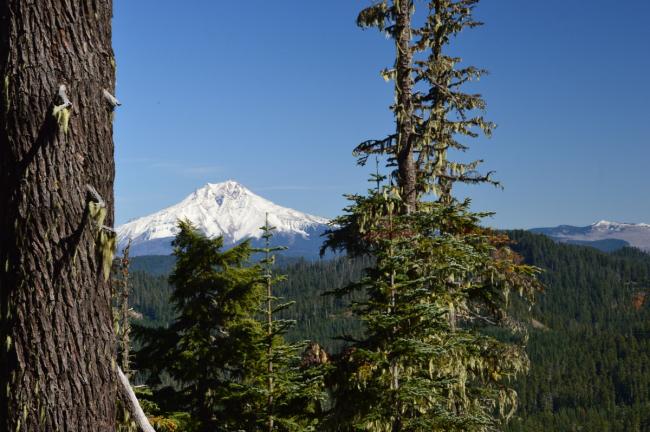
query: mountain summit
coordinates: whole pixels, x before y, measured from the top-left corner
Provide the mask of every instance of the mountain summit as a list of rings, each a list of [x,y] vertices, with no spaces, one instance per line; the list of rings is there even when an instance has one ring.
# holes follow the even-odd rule
[[[136,219],[118,227],[118,248],[122,248],[130,238],[132,242],[131,255],[159,255],[170,254],[172,250],[171,243],[177,232],[177,220],[188,219],[202,232],[209,237],[223,236],[226,245],[231,245],[247,238],[260,239],[262,234],[260,227],[264,225],[267,213],[270,225],[275,227],[274,243],[290,246],[288,254],[309,256],[316,255],[322,241],[319,236],[327,229],[328,219],[311,215],[277,205],[257,195],[236,181],[231,180],[215,184],[209,183],[195,191],[179,203],[150,215]]]
[[[592,243],[593,246],[604,245],[605,249],[610,248],[617,248],[628,245],[650,252],[650,224],[642,223],[625,223],[602,220],[584,227],[580,227],[567,225],[561,225],[556,227],[540,228],[531,229],[532,232],[544,234],[556,240],[563,242],[579,244],[587,244]]]

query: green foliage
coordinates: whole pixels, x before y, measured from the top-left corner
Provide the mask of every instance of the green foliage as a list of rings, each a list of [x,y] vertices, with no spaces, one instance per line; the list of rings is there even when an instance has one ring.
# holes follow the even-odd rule
[[[147,384],[153,388],[152,399],[156,403],[157,419],[162,426],[172,431],[173,420],[168,413],[185,412],[192,417],[200,430],[253,430],[268,429],[269,422],[276,431],[299,431],[314,430],[321,403],[325,396],[321,369],[302,367],[300,353],[306,344],[286,344],[283,336],[294,322],[276,317],[280,312],[289,310],[294,302],[282,303],[273,293],[273,286],[284,278],[272,273],[273,258],[270,243],[262,250],[266,255],[260,264],[248,265],[253,251],[248,241],[222,252],[222,238],[211,240],[198,233],[188,222],[179,222],[180,232],[174,242],[177,262],[169,281],[173,288],[170,299],[176,314],[169,326],[136,326],[136,333],[142,345],[136,356],[138,366],[147,372]],[[265,226],[265,239],[270,240],[272,227]]]
[[[171,412],[167,413],[163,411],[155,401],[154,395],[150,388],[143,386],[133,388],[143,411],[147,413],[149,422],[157,432],[199,432],[199,425],[197,421],[193,420],[192,416],[187,412]]]
[[[563,431],[650,431],[650,308],[647,297],[650,293],[650,255],[628,248],[609,254],[590,248],[558,244],[543,236],[517,231],[509,234],[517,241],[515,247],[527,260],[543,268],[542,279],[547,288],[532,311],[534,318],[544,326],[531,332],[529,350],[532,366],[529,374],[518,381],[517,388],[520,398],[520,410],[508,430],[520,432]]]
[[[521,432],[572,431],[582,427],[582,431],[645,431],[650,429],[649,409],[650,345],[650,304],[647,299],[637,310],[634,306],[639,293],[650,292],[650,255],[628,248],[609,255],[590,248],[559,244],[543,236],[517,231],[509,234],[516,242],[512,248],[524,257],[526,262],[544,268],[541,278],[546,288],[538,297],[531,313],[537,328],[531,328],[527,349],[531,364],[529,375],[518,378],[514,385],[519,397],[518,410],[506,429]],[[344,347],[344,341],[331,339],[337,335],[349,334],[358,340],[362,334],[362,326],[356,317],[345,313],[349,299],[321,295],[326,291],[337,290],[361,278],[363,268],[374,265],[371,259],[343,257],[321,262],[298,261],[280,266],[276,271],[287,275],[287,280],[277,284],[277,295],[296,300],[296,304],[281,314],[283,318],[296,320],[296,326],[290,329],[287,339],[295,341],[311,339],[325,345],[330,353],[339,353]],[[165,277],[135,272],[131,274],[133,307],[144,315],[138,322],[156,323],[162,327],[171,323],[175,314],[169,303],[170,287]],[[514,300],[515,313],[523,318],[528,315],[528,308]],[[364,296],[358,291],[352,294],[355,302],[363,301]],[[157,268],[156,259],[150,258],[153,268]]]
[[[296,325],[287,329],[287,341],[296,342],[307,339],[316,341],[330,353],[340,352],[345,343],[335,337],[346,334],[357,336],[361,335],[361,326],[357,319],[345,310],[350,299],[360,300],[363,296],[359,293],[353,293],[351,298],[342,298],[324,295],[325,292],[341,288],[351,282],[360,279],[364,269],[373,262],[367,258],[355,258],[341,257],[333,259],[314,262],[302,259],[286,262],[277,257],[274,272],[286,275],[285,280],[279,282],[273,289],[277,296],[295,301],[293,306],[278,313],[278,318],[296,321]],[[170,301],[173,289],[168,280],[168,274],[156,274],[167,266],[169,256],[134,257],[132,269],[144,265],[154,273],[152,274],[139,271],[130,272],[130,281],[131,287],[130,302],[138,317],[135,321],[141,326],[156,327],[165,327],[171,325],[177,315]],[[137,264],[141,260],[147,264]]]
[[[157,276],[162,275],[168,276],[173,270],[176,260],[173,255],[150,255],[148,256],[137,256],[132,258],[130,263],[132,272],[136,272],[139,271],[148,273],[148,274]]]
[[[170,298],[178,315],[168,328],[135,327],[134,332],[143,344],[136,356],[139,367],[149,372],[147,383],[155,388],[162,382],[163,374],[167,374],[176,385],[159,389],[159,395],[164,402],[163,410],[173,406],[175,410],[189,412],[203,430],[253,430],[257,419],[255,408],[259,406],[259,392],[252,380],[262,372],[260,360],[262,354],[256,341],[263,339],[263,330],[259,321],[254,318],[263,296],[259,266],[244,267],[253,252],[248,241],[222,252],[223,238],[207,239],[188,222],[179,222],[180,231],[174,242],[177,264],[169,280],[175,288]]]
[[[334,390],[334,405],[329,414],[329,428],[342,431],[493,431],[514,414],[518,398],[511,381],[528,370],[529,362],[525,351],[526,327],[513,318],[510,298],[515,292],[524,304],[532,302],[534,294],[540,287],[536,278],[537,268],[521,263],[505,237],[479,226],[482,215],[469,212],[469,203],[458,203],[451,194],[454,183],[497,183],[476,170],[481,161],[456,162],[449,159],[450,150],[465,151],[467,147],[460,139],[491,135],[494,125],[478,113],[486,108],[481,95],[464,93],[460,88],[466,83],[478,79],[486,72],[471,66],[459,67],[461,59],[446,54],[446,47],[461,30],[481,25],[471,17],[478,0],[430,0],[423,26],[411,28],[415,4],[409,0],[382,0],[363,10],[356,21],[362,27],[377,27],[394,39],[396,47],[394,68],[382,72],[383,78],[395,80],[395,102],[392,107],[397,131],[384,139],[364,141],[353,152],[363,166],[371,155],[384,157],[391,171],[389,187],[380,187],[382,176],[375,174],[376,190],[348,197],[352,203],[336,221],[323,249],[342,250],[353,256],[371,256],[376,261],[361,281],[336,292],[340,294],[363,292],[365,299],[352,304],[352,310],[366,326],[362,338],[350,338],[351,346],[341,357],[330,380]],[[432,203],[424,199],[432,193],[438,200]]]
[[[274,252],[286,249],[285,247],[272,247],[271,243],[274,227],[269,226],[268,219],[262,229],[265,246],[257,250],[264,255],[260,263],[263,268],[262,277],[267,291],[262,305],[261,314],[264,319],[265,336],[258,340],[258,350],[263,353],[260,359],[265,371],[254,378],[264,403],[256,409],[259,414],[257,424],[258,430],[281,431],[298,431],[315,430],[320,412],[320,407],[326,396],[324,389],[322,366],[302,367],[300,354],[307,345],[302,342],[290,345],[285,340],[286,332],[294,325],[296,321],[278,318],[279,313],[290,309],[295,305],[295,301],[283,302],[282,298],[275,296],[274,289],[276,284],[286,279],[284,276],[278,276],[273,273],[275,258]]]
[[[524,346],[526,332],[508,313],[511,292],[518,293],[527,302],[538,288],[535,268],[518,262],[503,237],[478,226],[481,215],[468,212],[467,203],[450,206],[436,203],[420,203],[418,213],[399,214],[402,202],[394,187],[369,192],[367,197],[356,196],[348,214],[335,221],[347,235],[354,230],[358,235],[343,238],[332,232],[329,245],[346,247],[358,253],[361,249],[375,258],[375,264],[359,282],[337,291],[339,295],[361,290],[367,297],[353,304],[353,310],[366,326],[365,337],[350,340],[351,346],[342,356],[331,378],[335,402],[329,417],[331,429],[343,431],[362,430],[375,431],[492,430],[511,415],[516,405],[516,395],[510,381],[529,368]],[[509,339],[490,336],[489,330],[497,329]]]
[[[416,39],[405,47],[397,46],[397,59],[393,68],[382,71],[383,79],[396,81],[396,94],[409,93],[407,98],[397,98],[393,107],[399,132],[382,139],[373,139],[362,142],[354,152],[363,166],[371,154],[387,155],[390,166],[396,166],[403,144],[399,135],[408,132],[400,129],[399,124],[411,124],[409,143],[412,149],[417,177],[417,191],[419,195],[431,193],[448,202],[452,199],[451,188],[455,182],[499,184],[491,179],[491,173],[483,174],[476,171],[482,160],[467,162],[451,161],[449,153],[453,150],[464,152],[468,147],[463,138],[476,138],[481,134],[490,137],[496,125],[482,117],[486,104],[481,95],[466,92],[461,89],[467,84],[480,79],[487,71],[473,66],[461,65],[464,61],[460,57],[448,54],[447,46],[462,30],[476,27],[482,24],[473,18],[473,10],[480,0],[430,0],[425,2],[427,10],[424,23],[408,30]],[[400,0],[382,0],[361,11],[356,22],[360,27],[375,27],[385,32],[398,43],[401,29],[399,25],[400,7],[406,4],[410,21],[415,9],[415,2]],[[400,74],[408,76],[408,80],[399,81]],[[403,50],[409,50],[408,56],[404,56]],[[403,63],[407,59],[412,59],[408,65]],[[395,171],[393,177],[400,178]]]

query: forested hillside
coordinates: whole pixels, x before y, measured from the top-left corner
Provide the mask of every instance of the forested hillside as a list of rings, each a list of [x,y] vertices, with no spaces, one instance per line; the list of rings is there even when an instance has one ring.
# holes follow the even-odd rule
[[[515,248],[528,262],[544,269],[542,276],[546,289],[531,312],[535,325],[530,328],[529,354],[531,359],[531,372],[518,382],[520,405],[516,418],[510,424],[509,431],[650,431],[650,308],[645,301],[650,290],[650,255],[628,248],[609,254],[590,248],[557,243],[543,236],[521,231],[510,232]],[[292,317],[298,324],[290,334],[291,339],[308,339],[317,341],[331,352],[340,350],[342,342],[333,338],[346,333],[359,334],[361,326],[345,310],[345,301],[322,294],[359,278],[368,262],[339,258],[334,260],[315,262],[303,261],[283,262],[279,266],[289,278],[278,287],[278,294],[297,303],[291,310]],[[168,323],[174,316],[168,302],[170,288],[164,275],[151,275],[139,270],[132,273],[134,309],[143,314],[143,321],[158,324]],[[134,260],[134,267],[158,270],[170,266],[169,258],[140,257]]]
[[[546,327],[532,331],[528,349],[531,360],[531,370],[527,377],[519,381],[520,407],[517,420],[512,423],[510,430],[531,432],[544,431],[650,431],[650,309],[646,301],[650,286],[650,256],[629,247],[608,255],[591,248],[558,244],[545,237],[519,231],[510,234],[517,242],[515,248],[529,261],[546,270],[541,277],[547,288],[533,310],[533,316]]]
[[[342,257],[331,260],[313,262],[308,260],[290,259],[278,259],[278,266],[281,272],[287,275],[287,280],[280,283],[278,287],[278,296],[295,301],[296,305],[291,310],[291,315],[282,317],[296,320],[297,324],[288,334],[294,340],[307,339],[317,341],[329,352],[339,351],[343,343],[334,337],[348,333],[358,334],[361,326],[345,312],[345,300],[326,294],[330,290],[341,287],[360,277],[369,260],[352,260]],[[167,274],[159,273],[162,269],[171,268],[173,256],[144,256],[134,258],[133,262],[136,269],[131,275],[132,290],[131,299],[134,309],[143,316],[140,322],[148,325],[168,325],[174,317],[174,313],[169,303],[171,288],[167,280]],[[149,273],[142,268],[150,269],[157,274]]]

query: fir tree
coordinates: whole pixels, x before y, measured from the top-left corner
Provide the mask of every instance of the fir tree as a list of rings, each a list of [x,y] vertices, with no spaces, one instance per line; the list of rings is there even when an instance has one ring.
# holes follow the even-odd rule
[[[383,0],[363,10],[358,16],[357,23],[361,28],[376,27],[391,37],[395,40],[396,57],[394,68],[382,71],[382,75],[386,80],[395,79],[395,103],[392,107],[396,121],[396,133],[380,140],[370,140],[361,144],[357,150],[367,154],[369,148],[373,152],[385,153],[386,149],[391,149],[391,164],[396,165],[397,169],[394,174],[398,181],[406,208],[410,211],[415,209],[417,198],[416,169],[414,157],[415,153],[415,113],[413,89],[414,84],[413,69],[413,57],[414,51],[411,45],[413,4],[413,0],[392,0],[389,5],[388,0]]]
[[[397,167],[389,185],[369,191],[366,196],[352,195],[347,215],[338,218],[325,246],[344,250],[353,255],[371,255],[376,261],[359,284],[352,284],[338,294],[362,290],[368,299],[354,305],[353,310],[367,326],[363,338],[349,339],[351,346],[338,362],[334,384],[335,403],[328,419],[333,430],[412,431],[485,431],[495,429],[512,415],[516,406],[516,393],[508,381],[528,369],[528,360],[525,352],[526,330],[509,314],[511,293],[517,293],[528,303],[537,289],[536,268],[522,264],[505,237],[480,226],[482,215],[469,212],[469,202],[457,202],[451,194],[454,182],[492,182],[489,176],[475,172],[479,161],[466,164],[449,161],[448,150],[468,148],[457,141],[458,136],[478,137],[477,129],[489,135],[494,126],[473,112],[486,106],[480,96],[461,93],[457,87],[483,73],[475,68],[456,69],[460,59],[445,56],[441,50],[461,29],[480,25],[472,19],[472,10],[478,0],[437,0],[428,2],[429,10],[424,26],[408,30],[420,38],[414,43],[403,44],[405,13],[413,14],[413,2],[383,0],[360,13],[359,24],[379,27],[395,39],[398,49],[395,69],[382,72],[386,78],[396,78],[396,103],[394,107],[398,133],[385,139],[365,141],[354,150],[363,165],[372,154],[386,156],[389,167]],[[404,143],[409,143],[417,191],[414,199],[403,171]],[[410,86],[403,74],[407,73],[419,87]],[[433,191],[437,201],[425,199]]]
[[[508,301],[511,291],[520,291],[527,299],[537,287],[534,268],[517,262],[505,239],[478,225],[481,215],[469,213],[466,203],[449,206],[439,203],[419,203],[419,211],[406,214],[396,212],[404,204],[396,188],[387,187],[356,198],[349,214],[336,221],[343,226],[354,227],[361,241],[351,251],[362,247],[377,260],[361,281],[338,291],[339,295],[362,289],[368,300],[355,303],[353,310],[367,326],[364,338],[350,339],[351,346],[338,361],[334,379],[335,406],[328,418],[332,430],[413,431],[443,430],[448,431],[490,430],[499,424],[499,418],[509,418],[516,406],[516,394],[507,382],[527,369],[528,363],[524,348],[525,332],[508,314]],[[491,336],[499,328],[508,335],[509,341]]]
[[[118,352],[121,358],[121,366],[122,370],[127,377],[130,375],[130,349],[131,345],[130,338],[130,319],[129,295],[130,287],[129,283],[130,271],[130,259],[129,255],[131,242],[130,239],[122,251],[122,257],[116,258],[113,264],[113,276],[112,280],[116,319],[116,330],[115,332],[118,337]]]
[[[277,314],[291,308],[295,303],[294,301],[284,302],[274,295],[274,285],[285,280],[285,276],[276,276],[273,272],[275,261],[274,252],[286,249],[286,247],[271,247],[274,227],[269,225],[267,214],[266,222],[262,229],[265,246],[257,251],[264,253],[264,257],[261,261],[263,268],[263,278],[266,289],[262,313],[264,318],[265,332],[264,338],[259,341],[264,355],[262,359],[266,371],[258,377],[258,383],[265,402],[259,411],[262,415],[258,421],[259,430],[276,431],[299,431],[314,430],[321,401],[324,397],[322,373],[319,368],[305,367],[301,363],[300,351],[304,349],[305,343],[288,344],[285,340],[286,333],[295,324],[294,320],[279,319]]]
[[[189,222],[179,222],[180,231],[174,242],[177,263],[169,281],[175,287],[171,299],[178,315],[171,327],[158,329],[136,328],[143,345],[137,354],[138,363],[149,373],[148,385],[157,387],[166,373],[175,385],[157,390],[163,406],[172,406],[189,412],[199,425],[199,431],[255,430],[258,423],[260,400],[260,390],[255,384],[255,378],[263,374],[262,363],[264,352],[259,341],[265,338],[265,333],[257,314],[264,295],[259,266],[246,266],[253,252],[248,240],[222,252],[223,238],[209,239],[197,231]]]
[[[267,223],[262,228],[266,247],[254,250],[248,240],[222,252],[223,238],[208,239],[187,222],[179,222],[180,231],[174,242],[177,263],[169,281],[174,287],[171,299],[178,316],[168,328],[135,327],[143,345],[137,356],[138,363],[149,375],[148,384],[155,389],[151,398],[158,421],[174,421],[173,411],[183,410],[189,412],[198,430],[215,431],[257,430],[280,431],[301,431],[314,430],[321,401],[324,397],[322,373],[319,368],[306,368],[301,365],[300,351],[305,343],[288,344],[283,337],[295,321],[279,319],[277,314],[290,308],[295,302],[283,302],[274,295],[273,287],[285,277],[273,274],[274,252],[286,248],[270,246],[274,228]],[[251,254],[262,251],[264,257],[259,264],[250,265]],[[166,375],[171,379],[172,386],[159,388]]]
[[[386,80],[394,79],[396,98],[393,107],[396,124],[396,133],[382,139],[374,139],[363,142],[355,150],[361,165],[365,164],[370,154],[387,155],[390,166],[398,166],[392,176],[396,179],[407,209],[415,209],[416,201],[424,194],[433,193],[441,200],[450,203],[452,199],[451,189],[455,182],[499,184],[491,178],[492,173],[482,174],[476,171],[482,160],[466,163],[450,160],[449,155],[450,150],[465,151],[468,145],[460,141],[461,137],[476,138],[481,133],[489,137],[496,126],[479,114],[487,106],[481,95],[462,92],[462,87],[486,74],[486,70],[471,66],[464,66],[460,57],[448,55],[445,48],[463,29],[476,27],[483,24],[473,18],[473,10],[480,0],[432,0],[427,2],[427,13],[423,26],[413,26],[412,17],[415,6],[411,0],[383,0],[363,10],[356,21],[362,27],[375,27],[392,37],[396,44],[396,59],[394,67],[381,72]]]

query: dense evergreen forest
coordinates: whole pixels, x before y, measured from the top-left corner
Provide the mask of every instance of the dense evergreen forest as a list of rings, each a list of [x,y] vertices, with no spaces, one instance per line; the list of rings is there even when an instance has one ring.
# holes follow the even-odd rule
[[[629,247],[609,254],[589,247],[559,244],[543,236],[521,231],[508,233],[514,241],[513,247],[528,262],[544,269],[541,278],[546,287],[531,311],[528,351],[531,361],[530,373],[518,381],[516,386],[520,399],[518,413],[509,425],[509,431],[650,431],[650,308],[646,303],[646,296],[650,288],[650,256]],[[335,337],[347,334],[361,334],[360,323],[345,311],[345,301],[325,293],[360,278],[370,260],[341,258],[325,261],[281,260],[276,267],[288,278],[278,286],[278,295],[297,302],[284,317],[297,320],[297,325],[287,336],[293,340],[316,340],[331,353],[340,352],[344,344]],[[132,288],[131,300],[135,311],[143,315],[135,321],[152,325],[164,325],[170,323],[175,314],[168,301],[171,292],[166,273],[174,265],[171,257],[138,257],[133,259]]]

